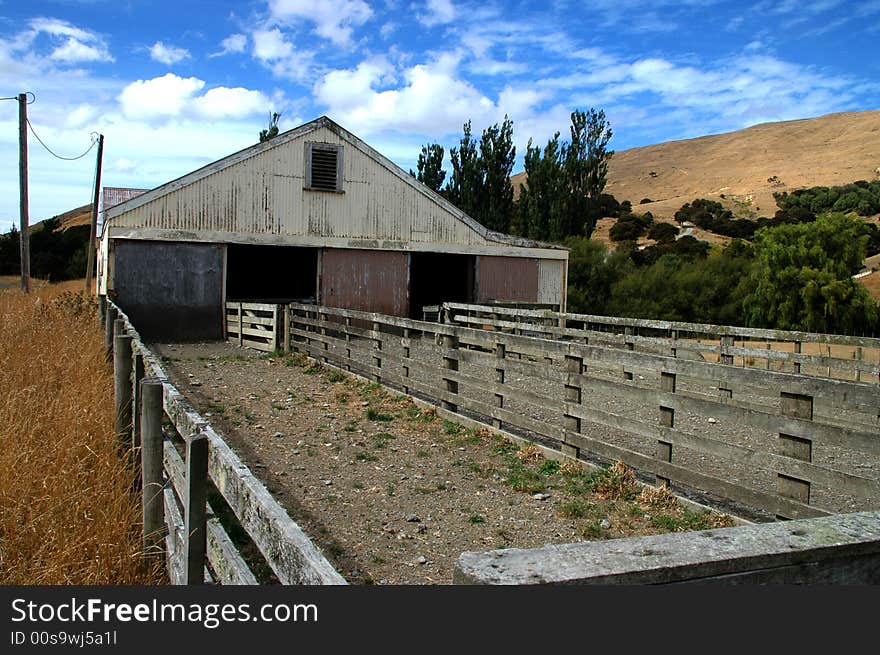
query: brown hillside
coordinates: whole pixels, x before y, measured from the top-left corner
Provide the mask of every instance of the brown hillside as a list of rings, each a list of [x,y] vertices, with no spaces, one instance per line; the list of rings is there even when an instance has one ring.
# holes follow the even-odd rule
[[[830,114],[817,118],[762,124],[734,132],[664,143],[617,152],[611,159],[606,190],[621,201],[629,199],[637,210],[650,211],[657,217],[671,218],[684,203],[701,197],[720,201],[740,216],[772,216],[777,208],[772,193],[820,185],[835,185],[876,178],[880,169],[880,110]],[[649,198],[655,202],[639,205],[643,198]]]
[[[88,204],[52,217],[59,220],[59,229],[63,231],[77,226],[90,225],[92,213],[92,203]],[[42,229],[42,225],[44,221],[40,221],[29,226],[31,232]]]

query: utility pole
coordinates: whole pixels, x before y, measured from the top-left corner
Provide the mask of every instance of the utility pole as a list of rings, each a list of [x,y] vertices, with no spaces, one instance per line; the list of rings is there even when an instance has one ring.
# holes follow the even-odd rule
[[[93,275],[95,262],[96,238],[98,209],[101,185],[102,163],[104,136],[100,133],[98,143],[95,183],[90,233],[88,247],[87,267],[86,276],[85,287],[86,293],[90,291]]]
[[[24,293],[29,293],[30,287],[30,263],[29,240],[28,166],[27,133],[27,93],[18,94],[19,110],[20,180],[20,242],[21,264],[21,288]]]

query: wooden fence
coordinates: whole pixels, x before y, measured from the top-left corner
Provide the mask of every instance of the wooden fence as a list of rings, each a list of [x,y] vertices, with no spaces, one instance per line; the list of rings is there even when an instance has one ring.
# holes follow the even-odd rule
[[[225,308],[225,328],[227,340],[240,346],[245,346],[268,352],[273,352],[279,348],[281,306],[272,304],[240,302],[227,302]]]
[[[444,302],[441,314],[444,321],[459,325],[600,345],[686,358],[699,359],[744,367],[799,373],[857,381],[880,383],[880,339],[874,338],[652,320],[565,313],[543,309],[538,310],[496,305],[478,305]]]
[[[347,584],[282,507],[208,423],[188,403],[168,379],[158,359],[147,349],[128,317],[110,301],[103,316],[108,357],[113,359],[117,430],[124,449],[132,454],[132,465],[138,468],[143,503],[144,551],[148,557],[164,557],[171,584],[195,584],[206,582],[221,584],[257,584],[257,579],[209,502],[209,482],[219,494],[281,584],[321,585]]]
[[[574,336],[568,326],[536,335],[479,329],[451,323],[434,323],[310,305],[290,304],[286,309],[286,339],[290,348],[441,405],[445,409],[547,445],[571,457],[624,462],[666,484],[734,502],[779,518],[802,518],[880,507],[880,396],[876,385],[673,356],[670,350],[682,347],[680,338],[666,343],[664,355],[645,351],[605,344],[557,339]],[[807,365],[807,354],[797,360]]]

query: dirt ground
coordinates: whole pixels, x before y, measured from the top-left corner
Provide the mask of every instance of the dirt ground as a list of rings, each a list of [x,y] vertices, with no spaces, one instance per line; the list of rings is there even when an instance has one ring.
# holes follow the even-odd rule
[[[628,470],[615,468],[593,475],[576,466],[544,459],[535,448],[521,448],[485,430],[468,430],[415,405],[411,399],[315,363],[299,355],[272,356],[222,343],[153,345],[171,379],[259,477],[349,582],[368,584],[451,584],[453,565],[462,551],[523,547],[729,525],[730,518],[720,514],[700,515],[680,508],[667,493],[641,490]]]

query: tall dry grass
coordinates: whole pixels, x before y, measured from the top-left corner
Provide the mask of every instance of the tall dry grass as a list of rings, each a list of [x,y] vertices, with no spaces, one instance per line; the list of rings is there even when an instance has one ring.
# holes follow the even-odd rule
[[[122,462],[114,442],[113,373],[105,360],[103,334],[96,320],[94,300],[82,294],[83,280],[55,285],[35,284],[33,293],[25,296],[16,289],[0,290],[0,584],[149,584],[161,581],[159,571],[142,572],[140,554],[140,508],[131,490],[133,475]]]

